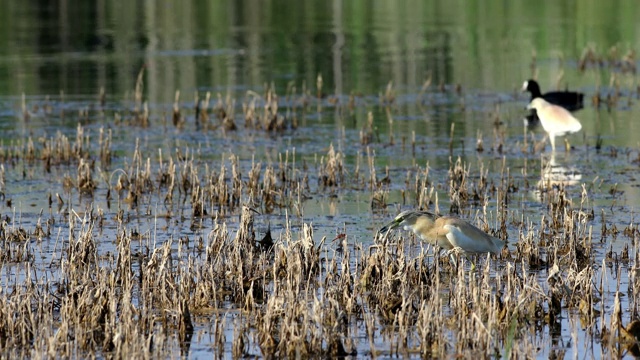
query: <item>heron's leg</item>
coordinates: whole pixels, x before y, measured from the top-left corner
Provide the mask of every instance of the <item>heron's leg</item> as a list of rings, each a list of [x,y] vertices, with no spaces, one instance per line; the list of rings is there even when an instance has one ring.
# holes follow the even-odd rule
[[[471,272],[475,271],[476,269],[475,261],[474,261],[467,259],[468,260],[471,262],[471,266],[470,271]]]
[[[450,250],[446,251],[445,255],[448,255],[450,259],[451,264],[456,268],[457,268],[458,264],[457,258],[461,253],[467,261],[471,263],[471,266],[470,271],[475,271],[476,267],[475,262],[477,261],[477,257],[474,257],[472,260],[468,255],[461,251],[461,249],[456,247]]]
[[[571,150],[571,146],[568,139],[565,136],[564,140],[565,146],[565,152],[570,152]]]

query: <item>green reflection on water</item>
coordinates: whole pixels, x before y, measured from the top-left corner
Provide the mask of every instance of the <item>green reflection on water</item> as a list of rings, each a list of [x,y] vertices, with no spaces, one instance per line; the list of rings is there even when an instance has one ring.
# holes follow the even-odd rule
[[[530,74],[529,64],[534,49],[540,62],[553,62],[540,69],[540,78],[550,83],[563,67],[573,67],[584,46],[593,43],[604,49],[616,44],[633,48],[637,43],[639,10],[634,1],[526,2],[484,2],[360,1],[293,1],[153,2],[100,1],[41,5],[13,2],[0,18],[0,94],[53,94],[61,90],[76,94],[95,94],[101,86],[115,96],[122,96],[132,88],[136,73],[143,63],[149,64],[147,92],[151,101],[165,102],[178,89],[190,92],[197,88],[255,88],[273,80],[282,90],[290,80],[314,86],[317,73],[322,73],[327,93],[357,91],[374,94],[390,80],[399,86],[419,87],[431,72],[436,83],[463,83],[466,87],[511,90]],[[565,79],[572,85],[583,85],[575,72],[565,71]],[[560,56],[568,63],[561,65]]]

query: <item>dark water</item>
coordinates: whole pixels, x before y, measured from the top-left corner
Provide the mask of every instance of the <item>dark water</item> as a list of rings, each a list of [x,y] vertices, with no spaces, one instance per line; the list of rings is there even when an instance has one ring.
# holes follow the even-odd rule
[[[541,178],[541,155],[521,152],[525,139],[532,140],[522,123],[528,96],[519,92],[523,81],[536,76],[544,90],[571,88],[585,93],[585,108],[575,114],[583,123],[583,132],[569,137],[575,148],[569,155],[561,151],[555,159],[558,172],[571,174],[570,196],[579,202],[582,183],[590,192],[590,204],[622,227],[637,221],[637,205],[640,201],[640,173],[637,162],[640,128],[640,113],[637,74],[615,66],[631,51],[639,49],[640,9],[634,1],[442,2],[294,1],[272,2],[256,1],[131,2],[103,1],[74,3],[37,1],[6,4],[0,15],[0,137],[5,147],[24,137],[51,138],[57,133],[75,134],[79,121],[93,140],[102,128],[114,131],[114,151],[119,155],[116,166],[127,162],[137,138],[147,156],[178,147],[192,147],[216,166],[233,152],[245,167],[254,159],[272,164],[287,150],[299,162],[317,166],[318,157],[326,154],[330,143],[343,153],[347,163],[367,173],[367,153],[374,155],[378,172],[386,167],[394,181],[388,192],[389,213],[373,214],[369,193],[350,191],[318,196],[303,205],[304,218],[318,227],[317,236],[333,237],[342,226],[360,242],[369,243],[374,230],[400,207],[406,171],[428,165],[435,183],[444,183],[451,162],[460,156],[476,173],[480,166],[497,178],[505,163],[520,184]],[[198,130],[192,113],[187,113],[185,128],[178,130],[169,125],[176,91],[180,91],[180,106],[193,110],[196,93],[244,98],[248,91],[262,93],[273,84],[286,108],[288,92],[321,94],[318,110],[301,116],[299,128],[275,137],[246,132],[226,133]],[[7,172],[4,191],[13,205],[3,204],[2,213],[19,212],[24,224],[34,223],[49,194],[65,193],[58,178],[70,172],[65,168],[56,168],[48,181],[29,175],[38,170],[26,168]],[[133,108],[136,77],[144,67],[144,99],[149,103],[151,127],[137,131],[117,126],[115,119]],[[546,209],[534,190],[517,193],[514,206],[536,223]],[[374,115],[374,141],[368,149],[360,143],[360,131],[367,122],[368,111]],[[604,63],[580,69],[580,57],[589,45],[600,55]],[[394,97],[391,118],[380,104],[389,83]],[[597,251],[620,250],[626,242],[607,237]],[[615,104],[596,107],[592,97],[617,97]],[[335,105],[348,103],[353,95],[357,106],[345,113]],[[189,231],[187,222],[172,229],[174,235]],[[447,192],[439,187],[442,209],[447,209]],[[105,209],[103,186],[94,202]],[[482,137],[486,152],[475,152],[477,138]],[[31,115],[26,121],[22,111],[22,96]],[[97,106],[101,90],[106,94],[104,106]],[[451,124],[455,141],[449,151]],[[533,133],[537,140],[543,134],[539,128]],[[318,90],[318,74],[322,76],[322,87]],[[71,203],[91,202],[70,198]],[[502,153],[496,150],[499,143],[504,145]],[[629,63],[639,65],[634,55]],[[415,136],[415,152],[410,146]]]

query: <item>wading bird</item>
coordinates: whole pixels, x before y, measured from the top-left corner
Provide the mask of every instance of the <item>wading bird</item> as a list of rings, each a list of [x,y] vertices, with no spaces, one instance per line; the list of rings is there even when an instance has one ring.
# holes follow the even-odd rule
[[[583,108],[583,102],[584,94],[579,92],[563,91],[553,91],[542,94],[538,82],[532,79],[523,82],[522,91],[528,91],[531,95],[531,101],[536,98],[540,97],[552,104],[558,105],[570,111],[576,111]],[[525,125],[532,129],[536,127],[541,122],[535,111],[531,111],[525,118]]]
[[[555,151],[555,136],[562,136],[580,131],[582,127],[581,123],[566,109],[557,105],[551,104],[542,98],[539,97],[532,100],[530,104],[526,107],[529,109],[535,109],[541,124],[544,129],[548,134],[552,147],[552,151]]]
[[[464,255],[474,255],[484,253],[491,253],[498,254],[506,244],[501,240],[486,233],[475,226],[459,218],[448,216],[441,216],[430,212],[424,211],[407,210],[398,215],[389,223],[380,229],[378,233],[384,233],[398,227],[403,226],[405,230],[412,230],[423,241],[441,248],[448,251],[449,256],[455,253],[460,253]]]

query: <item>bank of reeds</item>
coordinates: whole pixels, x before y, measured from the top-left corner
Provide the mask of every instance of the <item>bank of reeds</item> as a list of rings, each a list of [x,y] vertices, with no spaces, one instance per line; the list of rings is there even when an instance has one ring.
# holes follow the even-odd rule
[[[401,174],[377,164],[375,146],[401,146],[375,139],[372,113],[368,113],[359,137],[362,148],[353,165],[338,145],[329,142],[322,152],[302,158],[295,148],[279,153],[277,159],[243,159],[232,151],[205,157],[195,144],[150,150],[138,139],[131,147],[114,149],[117,140],[111,128],[99,127],[96,135],[79,123],[73,137],[62,133],[36,139],[29,136],[0,146],[0,183],[7,208],[13,208],[8,195],[5,165],[34,179],[57,175],[60,193],[49,193],[49,209],[43,209],[36,222],[21,223],[18,213],[3,213],[0,226],[0,267],[3,271],[0,292],[0,353],[4,357],[70,357],[151,358],[187,355],[193,342],[206,343],[215,357],[339,357],[352,356],[491,357],[524,358],[536,356],[541,344],[559,339],[563,326],[569,326],[572,338],[582,330],[596,355],[617,356],[627,351],[636,354],[638,299],[638,229],[634,223],[619,231],[604,212],[597,214],[591,200],[593,188],[565,183],[537,182],[535,169],[510,170],[503,161],[492,174],[482,157],[475,165],[451,156],[447,173],[439,179],[427,164],[403,169]],[[190,126],[207,131],[265,132],[269,137],[295,130],[311,105],[355,107],[353,95],[341,105],[338,96],[329,102],[322,93],[322,78],[318,76],[316,97],[290,86],[283,102],[270,86],[264,94],[250,93],[241,100],[226,96],[196,95],[193,109],[181,105],[178,92],[171,111],[172,125],[181,131]],[[508,246],[499,257],[459,258],[456,265],[406,232],[380,236],[374,222],[393,215],[402,206],[455,214],[508,241]],[[332,197],[345,192],[359,192],[371,197],[371,213],[362,214],[365,229],[354,235],[344,230],[333,239],[317,236],[313,219],[304,218],[304,208],[314,196]],[[140,74],[132,111],[121,116],[119,126],[137,128],[156,126],[143,98]],[[631,279],[627,293],[631,315],[620,310],[620,292],[611,293],[610,274]],[[631,241],[623,254],[609,252],[602,261],[595,257],[608,249],[599,241],[610,236],[625,236]],[[391,121],[398,96],[390,84],[378,98]],[[522,196],[542,204],[537,215],[522,210]],[[390,191],[403,194],[397,206],[388,202]],[[546,353],[558,357],[566,349],[553,345]],[[360,173],[365,153],[369,176]],[[595,216],[600,216],[600,230],[593,227]],[[493,155],[513,150],[501,146]],[[416,156],[414,137],[410,156]]]

